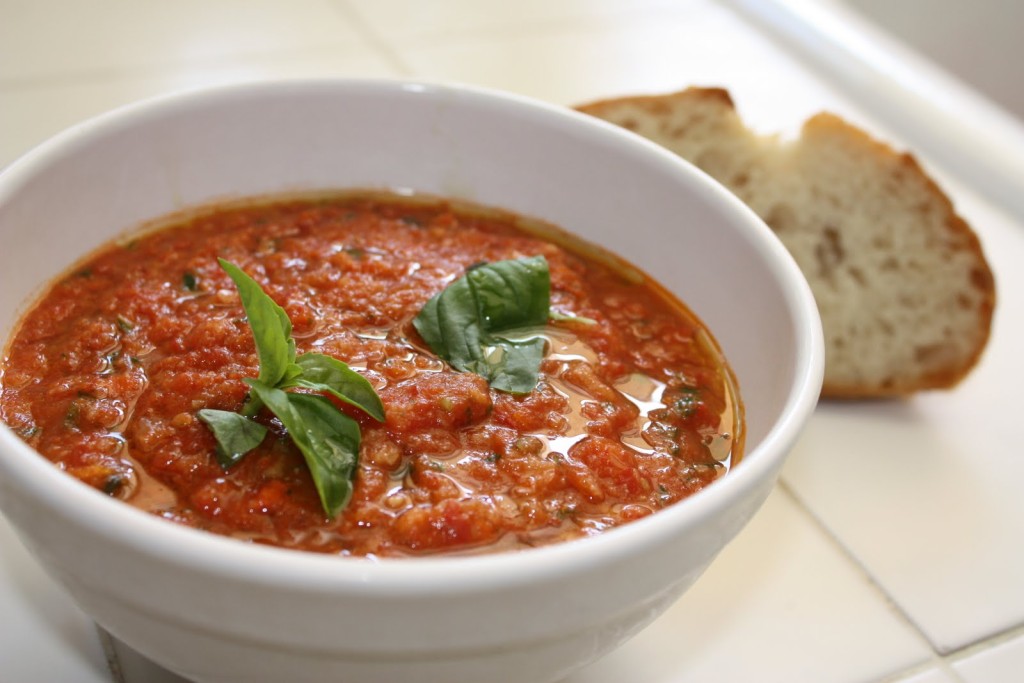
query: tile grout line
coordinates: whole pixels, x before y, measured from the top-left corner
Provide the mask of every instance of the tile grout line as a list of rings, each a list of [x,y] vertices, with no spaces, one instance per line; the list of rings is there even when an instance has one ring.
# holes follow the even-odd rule
[[[779,477],[779,487],[794,503],[822,532],[831,542],[838,551],[859,570],[863,577],[893,611],[918,637],[927,647],[931,655],[931,659],[880,679],[879,683],[897,683],[913,673],[932,665],[938,664],[943,671],[950,674],[955,683],[964,683],[960,677],[948,667],[945,656],[939,652],[916,621],[908,614],[890,592],[883,586],[860,560],[806,503],[788,483],[783,476]]]
[[[951,663],[960,662],[984,651],[1018,639],[1024,639],[1024,623],[1005,629],[994,634],[980,639],[955,650],[946,655],[945,659]]]
[[[348,0],[332,0],[331,5],[336,8],[339,12],[353,27],[356,32],[365,39],[372,49],[376,51],[381,58],[405,77],[415,77],[415,71],[402,57],[398,50],[377,31],[373,27]]]
[[[123,669],[113,641],[113,637],[104,629],[97,624],[94,623],[96,634],[100,642],[105,659],[111,675],[112,683],[128,683],[124,675]]]
[[[807,504],[788,483],[783,476],[779,478],[779,487],[814,523],[831,541],[842,554],[857,567],[865,578],[883,598],[888,605],[907,623],[928,647],[933,656],[932,662],[910,667],[903,671],[882,679],[879,683],[897,683],[911,674],[922,671],[930,664],[935,664],[956,683],[965,683],[963,679],[952,665],[995,646],[1020,638],[1024,638],[1024,623],[1019,624],[980,638],[944,654],[939,652],[916,621],[912,618],[857,557]]]
[[[953,683],[966,683],[948,664],[941,656],[933,653],[933,658],[879,679],[878,683],[907,683],[913,680],[917,676],[932,671],[937,670],[948,676]]]
[[[99,66],[76,70],[68,70],[36,76],[0,78],[0,91],[21,92],[42,89],[96,84],[128,79],[146,78],[155,75],[178,75],[184,69],[205,67],[210,68],[229,67],[239,62],[244,63],[248,60],[299,57],[312,52],[334,47],[329,43],[270,50],[254,50],[208,57],[197,57],[181,60],[129,66]]]
[[[446,29],[431,29],[411,32],[399,38],[411,49],[424,49],[449,43],[498,40],[513,35],[520,36],[559,35],[568,30],[593,30],[602,27],[603,21],[594,21],[594,14],[581,14],[573,16],[534,18],[511,24],[496,24],[477,27]],[[348,0],[331,0],[352,22],[363,37],[395,59],[393,66],[402,67],[403,72],[411,75],[415,72],[400,56],[400,51],[381,35]],[[649,8],[610,11],[597,17],[603,18],[615,18],[621,21],[645,21],[657,19],[661,16],[673,16],[672,8],[667,6]]]

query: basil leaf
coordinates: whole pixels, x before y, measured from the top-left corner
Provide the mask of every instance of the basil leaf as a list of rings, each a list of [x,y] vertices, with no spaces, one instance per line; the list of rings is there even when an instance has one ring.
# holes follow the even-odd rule
[[[355,470],[361,437],[358,423],[340,411],[327,399],[321,396],[289,393],[256,380],[246,380],[252,391],[277,417],[288,431],[290,437],[303,455],[311,473],[325,513],[332,518],[349,502],[353,490],[352,480]]]
[[[296,386],[294,382],[295,378],[302,374],[301,368],[295,363],[289,363],[282,377],[274,386],[281,388],[286,388]],[[263,404],[259,397],[250,392],[243,406],[242,415],[249,417],[255,417],[263,407]]]
[[[544,355],[545,341],[542,337],[523,341],[497,340],[504,355],[498,364],[489,364],[487,378],[493,388],[510,393],[529,393],[537,384],[540,365]]]
[[[429,348],[458,369],[467,372],[485,373],[477,371],[474,365],[483,363],[486,342],[475,298],[468,280],[462,278],[451,283],[445,290],[431,298],[412,322]]]
[[[267,429],[251,419],[265,406],[279,418],[307,462],[325,512],[332,518],[348,503],[353,491],[352,481],[357,461],[361,435],[358,423],[339,410],[336,405],[324,396],[288,393],[283,390],[297,387],[330,394],[362,410],[379,421],[385,420],[383,404],[369,382],[341,361],[322,354],[308,353],[297,358],[291,323],[285,311],[246,273],[226,260],[219,259],[220,264],[237,286],[255,342],[260,365],[259,378],[243,380],[251,387],[240,414],[204,408],[197,414],[211,429],[218,443],[218,459],[223,468],[231,466],[263,440]]]
[[[223,259],[217,260],[236,285],[253,335],[260,364],[259,380],[270,386],[277,385],[288,373],[296,355],[296,345],[291,335],[292,325],[286,313],[260,286],[257,282],[237,266]]]
[[[542,255],[479,265],[469,270],[465,277],[472,285],[481,315],[485,318],[485,329],[489,332],[496,333],[517,328],[545,325],[549,315],[550,301],[550,277],[548,263]]]
[[[264,426],[237,413],[227,411],[211,409],[203,409],[198,412],[198,418],[208,425],[217,441],[218,446],[217,451],[218,462],[226,469],[238,461],[247,453],[260,444],[264,438],[267,430]]]
[[[385,418],[383,404],[370,383],[364,376],[350,369],[344,362],[332,357],[316,353],[307,353],[297,357],[296,364],[300,374],[281,384],[280,389],[295,386],[330,394],[347,403],[361,409],[379,422],[383,422]]]
[[[537,385],[544,344],[542,339],[511,341],[503,336],[541,326],[547,322],[550,306],[550,274],[546,259],[542,256],[508,260],[476,266],[429,300],[413,323],[428,347],[458,370],[476,373],[486,378],[495,389],[513,393],[528,393]]]

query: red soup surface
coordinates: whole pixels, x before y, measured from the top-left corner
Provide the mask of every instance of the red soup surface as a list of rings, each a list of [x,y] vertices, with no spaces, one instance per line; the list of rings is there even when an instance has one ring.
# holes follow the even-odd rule
[[[505,213],[439,200],[364,193],[232,204],[177,219],[101,249],[55,283],[24,317],[7,350],[2,377],[2,417],[25,441],[68,473],[107,494],[174,522],[249,541],[341,555],[403,556],[519,549],[600,533],[673,504],[721,477],[741,455],[741,411],[730,372],[706,329],[678,300],[629,265],[563,234]],[[279,421],[265,409],[255,417],[269,432],[257,448],[226,470],[216,459],[216,438],[196,414],[203,409],[239,410],[261,366],[235,284],[218,265],[218,256],[240,266],[288,313],[299,353],[314,351],[340,359],[369,380],[383,401],[386,422],[339,404],[363,432],[350,503],[333,519],[326,516],[306,463]],[[543,255],[550,267],[552,319],[536,332],[546,340],[538,385],[528,394],[503,393],[476,374],[456,371],[427,348],[411,322],[427,301],[476,263]]]

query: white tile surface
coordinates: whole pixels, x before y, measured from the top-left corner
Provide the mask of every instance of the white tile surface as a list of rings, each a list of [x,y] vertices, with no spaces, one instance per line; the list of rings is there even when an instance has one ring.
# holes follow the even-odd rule
[[[110,683],[109,670],[93,624],[42,571],[35,561],[20,544],[7,522],[0,516],[0,614],[3,620],[0,629],[0,679],[6,683],[43,683],[47,681],[66,681],[78,683]]]
[[[939,665],[902,676],[897,679],[890,679],[894,681],[898,680],[901,683],[964,683],[954,674],[949,672],[946,666]]]
[[[653,16],[686,4],[703,4],[703,0],[561,0],[557,3],[546,0],[523,0],[513,3],[430,2],[411,3],[406,0],[349,0],[348,4],[373,32],[389,43],[397,46],[438,42],[447,37],[477,34],[485,38],[512,32],[541,31],[585,26],[628,18],[638,15]]]
[[[692,85],[729,85],[741,106],[748,102],[764,102],[770,105],[745,107],[752,125],[772,131],[793,127],[821,107],[834,108],[842,96],[813,82],[791,58],[750,27],[743,24],[734,13],[708,0],[687,0],[671,8],[637,12],[626,16],[602,16],[586,23],[557,25],[541,30],[516,26],[497,35],[470,31],[448,35],[443,42],[395,47],[400,57],[415,75],[425,78],[465,82],[509,90],[568,106],[601,97],[679,89]],[[788,91],[785,103],[777,100],[780,87]]]
[[[794,681],[828,681],[838,683],[875,681],[926,662],[932,653],[923,640],[884,599],[865,575],[838,552],[832,540],[797,507],[785,491],[776,489],[757,516],[690,591],[656,623],[618,651],[568,679],[565,683],[620,683],[625,680],[652,683],[698,683],[708,681],[757,681],[761,683],[790,683]]]
[[[69,83],[55,85],[48,81],[38,86],[4,86],[0,81],[0,168],[45,139],[82,120],[141,99],[172,92],[254,80],[297,78],[358,77],[398,77],[403,74],[373,51],[350,50],[346,47],[324,47],[292,51],[279,55],[251,55],[220,60],[213,64],[188,64],[173,68],[156,69],[146,74],[132,74],[101,78],[78,78]]]
[[[273,0],[178,0],[166,2],[147,0],[96,0],[86,3],[58,0],[4,1],[0,26],[0,85],[51,80],[74,84],[77,76],[105,76],[144,72],[150,69],[211,62],[230,57],[267,54],[329,46],[365,49],[363,39],[340,9],[327,0],[291,0],[279,3]]]
[[[984,182],[921,145],[915,149],[980,234],[996,271],[1000,297],[995,332],[982,366],[958,390],[891,403],[822,405],[784,473],[788,488],[776,492],[750,526],[675,607],[635,640],[566,682],[811,681],[883,683],[1001,683],[1020,680],[1024,662],[1024,512],[1024,466],[1016,391],[1024,372],[1018,349],[1024,347],[1024,227],[976,190]],[[497,87],[567,105],[605,96],[673,90],[695,84],[728,86],[745,120],[761,131],[791,133],[813,112],[829,108],[899,145],[911,110],[896,124],[865,96],[866,84],[826,78],[795,51],[731,9],[739,0],[523,0],[514,4],[454,0],[419,3],[402,0],[178,0],[97,0],[86,4],[51,0],[0,0],[0,168],[34,144],[81,119],[136,99],[180,89],[254,79],[334,76],[398,76]],[[43,574],[0,519],[0,682],[111,681],[94,626]],[[124,683],[173,683],[178,680],[115,643]]]
[[[799,449],[783,474],[797,494],[869,570],[943,653],[952,652],[1024,622],[1024,505],[1020,493],[1024,475],[1021,442],[1022,427],[1009,407],[1019,404],[1018,379],[1024,377],[1024,367],[1019,352],[1024,345],[1024,270],[1024,227],[999,212],[971,202],[970,194],[962,191],[963,209],[980,231],[997,278],[999,300],[993,336],[980,366],[956,391],[921,396],[902,402],[821,405],[818,409]]]
[[[1024,634],[1019,633],[1015,636],[988,648],[983,648],[967,657],[954,663],[953,667],[965,683],[1018,683],[1024,675]]]

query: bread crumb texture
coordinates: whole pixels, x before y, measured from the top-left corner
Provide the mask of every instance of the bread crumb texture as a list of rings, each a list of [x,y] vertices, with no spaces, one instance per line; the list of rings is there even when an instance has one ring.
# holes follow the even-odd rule
[[[798,139],[791,141],[756,134],[745,126],[725,89],[691,88],[677,93],[602,100],[577,109],[616,124],[658,143],[697,165],[740,197],[772,228],[793,256],[809,282],[821,315],[827,351],[823,398],[874,398],[901,396],[923,390],[953,388],[977,363],[989,337],[995,300],[994,278],[974,231],[955,212],[951,202],[909,154],[897,152],[833,114],[821,113],[806,121]]]

